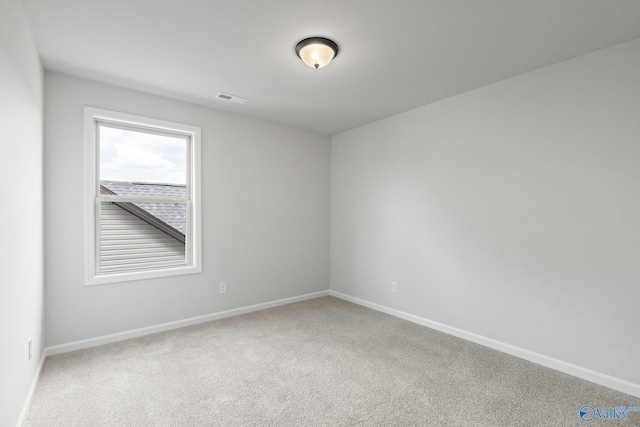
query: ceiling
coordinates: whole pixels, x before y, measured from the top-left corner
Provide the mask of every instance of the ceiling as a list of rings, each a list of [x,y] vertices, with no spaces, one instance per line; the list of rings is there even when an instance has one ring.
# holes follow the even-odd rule
[[[46,69],[113,84],[331,135],[404,111],[571,58],[640,37],[640,1],[630,0],[205,0],[21,0],[41,58]],[[294,45],[303,38],[318,35],[334,39],[340,46],[340,54],[328,67],[317,70],[305,66],[294,54]],[[244,106],[215,98],[220,91],[250,99]]]

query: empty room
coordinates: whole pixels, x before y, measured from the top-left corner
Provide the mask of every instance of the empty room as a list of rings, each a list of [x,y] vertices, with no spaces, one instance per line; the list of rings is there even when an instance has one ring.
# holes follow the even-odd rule
[[[107,426],[640,426],[640,2],[629,0],[399,0],[395,1],[217,0],[0,0],[0,120],[3,244],[0,260],[0,427]]]

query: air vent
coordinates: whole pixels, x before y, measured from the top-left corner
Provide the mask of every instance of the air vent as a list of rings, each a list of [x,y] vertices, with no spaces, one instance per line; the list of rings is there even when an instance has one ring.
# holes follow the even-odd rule
[[[248,99],[233,95],[227,93],[219,92],[216,96],[218,99],[239,104],[243,104],[247,102],[249,100]]]

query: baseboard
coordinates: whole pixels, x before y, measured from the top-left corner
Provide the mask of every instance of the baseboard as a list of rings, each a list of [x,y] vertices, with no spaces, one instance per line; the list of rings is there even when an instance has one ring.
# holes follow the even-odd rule
[[[165,331],[207,322],[253,312],[329,295],[329,291],[323,291],[264,303],[190,318],[132,330],[63,344],[47,347],[46,352],[47,356],[55,355],[111,343]]]
[[[329,295],[378,311],[458,337],[523,359],[564,373],[582,379],[640,398],[640,385],[563,361],[524,349],[499,341],[437,322],[351,296],[330,290]]]
[[[30,388],[17,423],[17,427],[21,427],[23,424],[29,411],[37,386],[47,355],[46,349],[44,349],[40,360],[37,368],[34,374]]]

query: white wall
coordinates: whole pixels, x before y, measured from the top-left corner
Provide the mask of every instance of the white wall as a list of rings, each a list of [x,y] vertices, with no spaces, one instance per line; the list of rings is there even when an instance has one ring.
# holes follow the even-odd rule
[[[45,72],[45,223],[47,295],[46,304],[47,345],[51,346],[226,310],[329,289],[329,221],[330,141],[327,137],[267,122],[54,73]],[[203,273],[183,276],[86,287],[83,281],[84,256],[83,219],[83,109],[85,105],[188,124],[202,127]],[[217,284],[228,281],[228,293],[220,296]]]
[[[0,426],[15,426],[17,422],[43,352],[44,337],[43,316],[43,260],[42,115],[43,101],[42,68],[18,0],[0,1],[0,150],[0,188],[2,199],[0,218],[2,233],[2,244],[0,248]],[[33,358],[28,362],[27,343],[30,336],[33,340]]]
[[[331,209],[331,289],[639,384],[640,376],[640,39],[434,103],[332,137]],[[399,293],[391,293],[390,281],[398,281]]]

